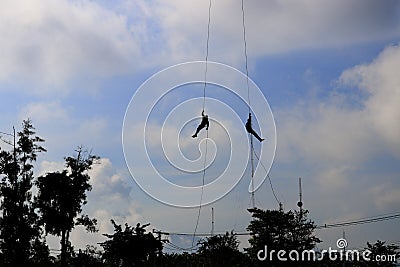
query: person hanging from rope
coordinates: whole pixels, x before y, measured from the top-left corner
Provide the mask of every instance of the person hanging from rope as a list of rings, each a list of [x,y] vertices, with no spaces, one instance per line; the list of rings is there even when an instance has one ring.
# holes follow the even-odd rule
[[[251,119],[251,113],[249,113],[249,117],[245,125],[245,127],[248,133],[252,134],[253,135],[261,142],[265,140],[265,139],[260,137],[252,128]]]
[[[201,116],[202,114],[202,120],[199,126],[198,126],[196,131],[194,135],[191,136],[194,138],[196,138],[198,133],[200,132],[200,130],[204,128],[205,126],[207,131],[208,131],[209,125],[208,115],[204,114],[204,110],[203,109]]]

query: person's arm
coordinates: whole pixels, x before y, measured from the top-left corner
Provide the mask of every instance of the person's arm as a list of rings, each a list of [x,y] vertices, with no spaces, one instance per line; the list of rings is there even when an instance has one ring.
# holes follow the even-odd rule
[[[204,110],[202,110],[202,115],[204,118]]]

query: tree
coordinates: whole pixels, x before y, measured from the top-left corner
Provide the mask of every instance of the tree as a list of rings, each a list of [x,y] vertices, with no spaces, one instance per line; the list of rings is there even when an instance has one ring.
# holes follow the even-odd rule
[[[61,266],[66,266],[67,257],[70,253],[71,247],[69,240],[69,234],[76,225],[84,225],[88,231],[92,232],[96,231],[95,226],[97,222],[96,219],[91,219],[86,215],[82,215],[82,206],[86,204],[86,194],[92,188],[89,183],[90,177],[87,172],[99,157],[90,154],[79,147],[75,157],[69,157],[65,158],[67,168],[60,172],[52,172],[38,178],[36,184],[38,188],[38,193],[35,199],[36,205],[41,215],[42,222],[47,233],[61,237]]]
[[[367,246],[365,249],[369,250],[372,253],[368,256],[370,260],[371,261],[365,261],[365,259],[361,258],[361,266],[371,267],[380,266],[384,267],[397,266],[396,263],[400,258],[399,246],[395,245],[386,245],[385,242],[377,240],[377,242],[373,244],[367,242]],[[377,256],[380,257],[381,261],[377,260]],[[393,254],[394,259],[390,258]]]
[[[39,144],[45,141],[35,134],[35,129],[30,120],[24,120],[22,124],[22,130],[17,135],[13,134],[14,142],[6,142],[13,146],[13,152],[0,149],[0,175],[1,179],[0,186],[2,217],[0,221],[0,248],[2,253],[3,261],[6,266],[26,266],[38,261],[35,257],[39,254],[34,252],[34,249],[40,247],[42,252],[49,251],[41,239],[40,228],[38,222],[38,217],[34,209],[31,191],[34,179],[33,172],[33,164],[37,158],[37,153],[47,151]]]
[[[132,266],[156,266],[157,255],[160,250],[162,250],[162,245],[161,241],[155,238],[152,233],[148,232],[146,234],[146,229],[150,224],[141,225],[138,223],[135,227],[125,224],[124,231],[121,225],[116,224],[114,220],[110,220],[114,227],[114,234],[102,234],[110,239],[100,244],[104,248],[103,258],[107,266],[129,267]]]
[[[160,266],[165,267],[177,267],[175,266],[183,267],[187,267],[202,266],[202,264],[200,264],[200,257],[195,253],[182,252],[184,253],[177,253],[163,254]]]
[[[83,250],[79,249],[78,253],[72,258],[69,266],[72,267],[100,267],[105,265],[102,263],[101,256],[102,254],[97,248],[93,246],[87,245],[85,250]]]
[[[288,253],[293,250],[294,250],[300,253],[305,250],[313,249],[317,243],[321,242],[313,233],[316,226],[313,222],[307,219],[308,211],[297,212],[277,210],[263,210],[255,208],[248,211],[252,213],[253,219],[247,228],[250,232],[251,238],[250,236],[249,242],[251,246],[246,250],[256,265],[266,264],[266,262],[259,261],[256,254],[261,250],[265,250],[265,245],[269,252],[283,250]],[[290,263],[294,266],[300,266],[300,262],[282,262],[277,259],[277,253],[272,254],[272,266],[291,266]],[[268,264],[270,258],[268,253],[267,258]]]
[[[199,241],[200,246],[198,252],[200,259],[203,263],[202,267],[203,266],[249,266],[250,262],[246,256],[238,250],[239,242],[236,235],[227,231],[225,235],[215,235]]]

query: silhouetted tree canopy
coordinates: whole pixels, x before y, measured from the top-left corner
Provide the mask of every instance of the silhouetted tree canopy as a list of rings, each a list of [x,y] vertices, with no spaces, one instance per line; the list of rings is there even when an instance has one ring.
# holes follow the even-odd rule
[[[114,234],[102,234],[110,239],[100,244],[104,250],[103,258],[107,266],[117,266],[121,267],[136,266],[157,266],[157,255],[160,250],[162,250],[162,245],[161,241],[155,238],[152,233],[148,232],[146,234],[146,228],[151,224],[140,225],[140,222],[134,227],[126,224],[123,230],[121,225],[116,224],[114,220],[110,220],[114,227]]]
[[[10,135],[15,140],[8,142],[12,147],[11,151],[4,150],[0,148],[0,178],[1,176],[0,189],[1,198],[0,206],[2,213],[0,224],[0,248],[3,260],[5,266],[24,266],[31,265],[35,262],[41,262],[40,258],[48,254],[48,250],[41,237],[40,228],[38,222],[38,217],[35,212],[32,200],[32,187],[34,178],[33,173],[33,163],[36,161],[38,153],[46,151],[40,144],[45,140],[35,135],[35,130],[30,120],[24,120],[22,124],[22,130],[16,134]],[[40,252],[35,252],[35,248],[40,248]]]
[[[91,219],[86,215],[82,215],[82,206],[86,204],[86,194],[92,188],[89,183],[90,177],[87,172],[99,157],[90,154],[79,147],[76,151],[77,153],[75,157],[69,157],[65,158],[66,164],[66,169],[60,172],[52,172],[38,178],[36,184],[38,188],[38,193],[36,199],[36,205],[41,215],[41,220],[44,226],[46,232],[57,236],[61,236],[61,265],[65,267],[67,253],[70,246],[69,239],[69,234],[76,225],[82,225],[86,226],[87,230],[92,232],[96,231],[96,219]]]
[[[250,231],[251,235],[249,242],[251,246],[246,250],[255,263],[264,266],[269,262],[260,262],[257,258],[257,251],[264,250],[267,245],[268,251],[275,250],[275,251],[284,250],[288,252],[293,250],[300,251],[313,249],[317,243],[321,242],[320,239],[313,235],[316,225],[312,221],[307,219],[308,211],[304,210],[302,212],[292,211],[285,212],[281,210],[263,210],[255,208],[248,211],[252,213],[253,219],[247,228]],[[282,262],[277,260],[275,252],[272,263],[275,264],[270,266],[300,266],[297,261],[293,265],[289,262]]]
[[[374,244],[367,242],[367,247],[364,249],[367,249],[372,252],[369,256],[370,259],[375,259],[379,254],[379,257],[383,256],[386,257],[390,255],[395,255],[396,260],[399,260],[400,258],[399,246],[395,245],[386,245],[386,243],[382,241],[377,240]],[[396,266],[396,262],[385,260],[387,261],[366,261],[362,259],[362,260],[359,266],[372,267],[387,267]]]
[[[223,235],[215,235],[204,239],[199,241],[199,247],[198,252],[201,266],[249,266],[250,262],[246,255],[240,252],[238,248],[239,242],[236,235],[232,232],[227,232]]]

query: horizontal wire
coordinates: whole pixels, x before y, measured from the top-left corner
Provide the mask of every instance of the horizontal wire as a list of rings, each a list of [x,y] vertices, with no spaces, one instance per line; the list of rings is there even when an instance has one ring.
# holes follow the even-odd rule
[[[324,229],[338,227],[357,225],[359,225],[384,221],[396,219],[400,218],[400,213],[392,213],[394,214],[389,214],[377,216],[350,221],[326,224],[317,226],[316,229]],[[185,236],[193,236],[193,233],[185,233],[171,232],[170,235]],[[203,237],[211,236],[211,234],[209,233],[197,233],[196,236]],[[235,235],[249,235],[252,233],[248,232],[234,232]],[[226,233],[227,232],[218,232],[220,233],[215,233],[215,235],[222,235]]]

